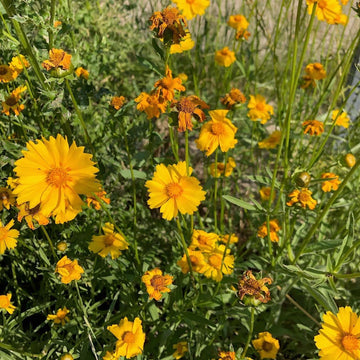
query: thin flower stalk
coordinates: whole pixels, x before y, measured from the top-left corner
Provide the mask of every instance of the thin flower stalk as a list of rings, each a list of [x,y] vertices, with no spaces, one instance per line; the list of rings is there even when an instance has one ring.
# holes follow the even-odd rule
[[[247,340],[243,351],[241,355],[242,358],[245,358],[247,352],[252,338],[254,326],[255,314],[255,309],[252,305],[250,312],[251,310],[250,317],[250,321],[249,332]]]
[[[58,260],[58,258],[54,248],[53,243],[46,229],[42,224],[41,227],[41,228],[49,244],[53,257],[57,262]]]
[[[194,278],[194,276],[191,261],[188,251],[187,244],[186,244],[182,229],[179,218],[178,216],[176,219],[178,229],[178,233],[180,237],[181,243],[182,246],[188,263],[190,275],[193,280]]]

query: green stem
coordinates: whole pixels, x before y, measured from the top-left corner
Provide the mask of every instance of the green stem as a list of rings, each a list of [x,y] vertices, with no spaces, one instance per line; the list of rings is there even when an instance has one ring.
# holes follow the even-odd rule
[[[177,217],[176,220],[177,224],[178,232],[180,236],[182,246],[186,256],[188,265],[189,266],[189,270],[192,280],[194,280],[193,270],[192,267],[191,260],[189,255],[187,246],[183,233],[180,222],[179,217]]]
[[[246,354],[248,350],[253,333],[254,324],[255,314],[255,308],[253,307],[251,307],[251,312],[249,334],[248,333],[247,343],[246,341],[245,347],[241,355],[242,358],[245,358]]]
[[[47,231],[43,225],[41,225],[41,228],[44,234],[47,239],[50,246],[51,251],[55,260],[56,260],[57,262],[58,258],[56,254],[52,241]]]
[[[50,24],[48,32],[49,40],[49,49],[50,51],[53,47],[54,34],[53,30],[55,17],[55,12],[56,0],[51,0],[50,13]]]
[[[214,230],[216,234],[217,232],[217,186],[218,180],[217,176],[218,170],[217,166],[218,164],[218,149],[217,147],[215,154],[215,170],[214,189],[214,196],[213,200],[214,214]]]

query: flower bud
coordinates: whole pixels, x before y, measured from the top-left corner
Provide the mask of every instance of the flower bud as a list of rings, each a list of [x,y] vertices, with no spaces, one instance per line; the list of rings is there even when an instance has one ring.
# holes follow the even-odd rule
[[[350,153],[348,153],[347,155],[346,153],[345,160],[344,158],[346,166],[349,166],[347,167],[352,168],[356,163],[356,159],[354,155]]]
[[[74,360],[73,356],[71,354],[67,353],[63,355],[62,356],[60,360]]]
[[[62,241],[58,243],[57,246],[57,250],[62,252],[66,250],[67,248],[67,243],[64,241]]]
[[[311,178],[310,174],[307,172],[302,172],[298,174],[297,174],[295,178],[295,182],[297,186],[302,187],[308,188]]]

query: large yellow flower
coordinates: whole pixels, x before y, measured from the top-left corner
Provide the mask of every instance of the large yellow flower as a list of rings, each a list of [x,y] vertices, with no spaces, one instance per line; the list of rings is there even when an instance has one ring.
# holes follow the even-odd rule
[[[193,18],[197,15],[202,15],[205,13],[205,9],[210,5],[210,0],[172,0],[177,6],[181,11],[185,18],[189,20]]]
[[[207,278],[211,278],[219,283],[222,279],[224,274],[228,275],[233,272],[234,262],[234,256],[230,254],[230,249],[227,249],[225,254],[225,249],[226,249],[225,245],[221,245],[216,247],[210,252],[204,254],[206,261],[209,266],[202,271]]]
[[[95,177],[95,173],[99,171],[91,160],[92,155],[84,153],[84,147],[78,147],[74,142],[70,147],[66,138],[58,135],[56,139],[52,137],[47,141],[44,137],[36,143],[30,140],[27,144],[28,151],[23,151],[24,157],[16,161],[14,171],[18,177],[18,184],[13,193],[18,196],[17,201],[19,205],[29,201],[29,208],[32,209],[40,204],[40,211],[45,217],[54,216],[56,223],[63,223],[73,219],[81,210],[83,203],[78,194],[90,195],[94,192],[98,191],[99,184]]]
[[[354,360],[360,358],[360,320],[357,314],[353,312],[349,306],[341,307],[336,315],[329,311],[323,316],[323,323],[318,335],[314,337],[316,346],[320,349],[319,355],[321,360],[331,360],[335,359],[340,360]]]
[[[113,325],[106,327],[118,340],[116,343],[116,348],[115,353],[116,357],[124,356],[128,359],[142,353],[145,340],[145,335],[142,329],[141,321],[139,318],[135,318],[134,322],[129,322],[126,316],[125,318],[120,321],[119,325]]]
[[[149,193],[149,198],[148,203],[151,209],[159,208],[163,218],[169,220],[177,216],[178,212],[185,214],[193,214],[197,209],[201,201],[205,199],[205,193],[200,185],[198,180],[194,177],[190,176],[193,170],[190,166],[188,176],[185,162],[179,162],[178,164],[165,166],[164,164],[157,165],[154,175],[152,180],[147,181],[145,185],[148,189]]]
[[[147,291],[149,295],[149,299],[153,298],[158,301],[162,298],[162,293],[170,292],[168,286],[172,284],[173,277],[170,275],[163,275],[162,271],[158,268],[154,268],[154,269],[146,271],[144,275],[142,276],[141,280],[146,286]]]
[[[234,15],[229,16],[228,25],[238,31],[247,29],[249,25],[249,23],[244,15],[238,14]]]
[[[250,100],[248,104],[248,108],[250,109],[247,115],[253,121],[255,121],[259,119],[261,120],[261,124],[265,124],[270,118],[274,113],[273,108],[271,105],[267,104],[265,98],[258,94],[256,96],[250,95]]]
[[[317,8],[316,6],[315,14],[320,21],[325,21],[329,24],[333,24],[337,23],[336,20],[340,14],[341,14],[342,10],[340,3],[336,0],[306,0],[308,7],[308,13],[311,14],[313,9],[314,3],[317,3]]]
[[[205,151],[207,156],[211,155],[215,151],[218,146],[220,146],[222,152],[227,152],[230,148],[234,148],[237,141],[235,138],[235,134],[237,129],[226,116],[229,110],[214,110],[209,112],[209,116],[210,114],[212,120],[204,124],[201,129],[199,137],[196,141],[196,145],[200,150]]]
[[[67,284],[74,280],[80,280],[82,272],[83,273],[84,273],[84,269],[79,265],[77,260],[73,260],[69,259],[66,255],[58,261],[56,266],[55,273],[59,273],[61,277],[61,282],[65,284]]]
[[[224,48],[218,51],[216,51],[215,56],[215,62],[221,66],[228,67],[236,61],[235,53],[227,48],[229,47],[224,47]]]

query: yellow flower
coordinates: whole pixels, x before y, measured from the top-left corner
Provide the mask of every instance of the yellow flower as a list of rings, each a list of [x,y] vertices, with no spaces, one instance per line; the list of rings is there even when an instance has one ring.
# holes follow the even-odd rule
[[[270,198],[271,188],[269,187],[262,187],[259,192],[260,194],[261,199],[264,201],[268,201]],[[273,197],[272,201],[274,200],[275,196],[275,190],[273,193]]]
[[[341,6],[338,1],[339,0],[306,0],[308,7],[307,9],[309,14],[312,14],[314,3],[317,3],[317,8],[316,6],[315,14],[320,21],[325,21],[329,24],[335,24],[336,15],[337,15],[341,14],[342,8],[341,10]]]
[[[59,242],[56,246],[57,250],[61,252],[64,252],[67,248],[67,243],[64,241]]]
[[[195,45],[195,42],[192,40],[190,32],[187,30],[185,31],[186,35],[179,40],[181,41],[177,44],[172,44],[170,48],[170,54],[181,53],[182,53],[185,51],[191,50]]]
[[[188,80],[188,76],[184,73],[179,73],[178,75],[178,79],[179,77],[182,81],[182,83],[184,83]]]
[[[193,271],[199,273],[203,273],[208,266],[205,261],[204,254],[200,251],[196,251],[189,249],[188,248],[189,259],[190,257],[191,266]],[[182,258],[177,262],[177,265],[181,268],[181,272],[185,274],[189,272],[189,267],[188,262],[185,253]]]
[[[110,254],[112,259],[118,258],[121,254],[121,250],[128,249],[128,245],[129,245],[125,239],[121,234],[114,232],[114,225],[107,222],[102,229],[105,235],[96,236],[92,236],[92,241],[89,246],[89,250],[95,253],[97,253],[103,258]]]
[[[110,107],[111,105],[114,109],[118,110],[123,106],[125,102],[125,98],[124,96],[120,96],[120,97],[115,96],[111,98]]]
[[[296,189],[288,195],[291,199],[290,201],[286,203],[288,206],[292,206],[294,204],[299,202],[301,207],[305,208],[308,207],[312,211],[315,207],[317,203],[317,201],[311,197],[312,193],[311,191],[306,188],[301,188],[301,190]]]
[[[203,125],[200,132],[199,139],[196,140],[196,144],[198,148],[202,151],[206,151],[207,156],[211,155],[216,149],[219,145],[222,152],[227,152],[230,148],[234,148],[237,141],[235,138],[235,134],[237,129],[226,116],[229,110],[214,110],[209,112],[210,117],[211,115],[211,120]]]
[[[189,174],[187,175],[186,163],[184,161],[177,164],[165,166],[163,163],[156,166],[156,170],[152,179],[146,182],[145,186],[148,188],[149,196],[148,204],[151,209],[159,208],[163,218],[167,220],[170,220],[178,215],[178,211],[182,214],[193,214],[197,209],[201,201],[205,200],[205,191],[203,191],[198,180],[194,177],[190,176],[193,169],[189,167]]]
[[[220,102],[224,105],[229,109],[230,109],[235,105],[241,103],[245,103],[246,101],[246,99],[244,95],[240,90],[236,88],[232,88],[231,91],[222,98],[221,97]]]
[[[56,314],[48,314],[47,316],[47,320],[51,320],[55,323],[53,324],[61,324],[63,327],[67,321],[68,323],[70,320],[67,315],[70,311],[65,307],[63,309],[59,308]]]
[[[104,357],[103,356],[103,360],[118,360],[118,357],[116,356],[116,352],[112,352],[112,353],[108,351],[107,351]]]
[[[78,77],[82,77],[86,79],[86,81],[89,77],[89,71],[81,67],[78,67],[75,71],[76,76]]]
[[[149,299],[153,298],[158,301],[162,298],[162,293],[170,292],[170,288],[166,287],[172,284],[173,277],[169,275],[163,275],[162,271],[158,268],[154,268],[153,270],[146,271],[141,280],[146,286],[147,291],[149,295]]]
[[[197,15],[202,15],[205,13],[205,9],[210,5],[210,0],[172,0],[177,6],[181,11],[185,18],[189,20],[193,18]]]
[[[258,94],[254,96],[250,94],[250,100],[248,104],[248,108],[250,109],[247,115],[253,121],[255,121],[259,119],[261,120],[261,124],[265,124],[270,118],[274,113],[273,108],[271,105],[267,104],[264,97]]]
[[[33,222],[35,220],[37,221],[39,225],[46,225],[49,223],[49,219],[41,213],[40,208],[40,204],[31,209],[29,207],[29,203],[27,202],[17,206],[19,209],[18,218],[17,218],[20,223],[24,217],[29,228],[33,230],[35,229]]]
[[[71,354],[67,353],[65,353],[65,354],[61,356],[60,360],[74,360],[73,356]]]
[[[13,80],[18,76],[18,72],[13,68],[7,65],[3,64],[4,65],[0,65],[0,83],[5,83],[9,82]]]
[[[57,49],[53,48],[49,51],[49,59],[44,61],[42,64],[43,68],[44,68],[48,71],[52,69],[61,68],[64,70],[69,70],[71,65],[71,58],[72,56],[61,49]]]
[[[187,129],[191,131],[193,128],[192,118],[196,116],[197,119],[202,123],[205,119],[205,113],[200,109],[207,109],[210,107],[206,103],[196,96],[195,95],[191,95],[186,97],[182,97],[179,101],[173,99],[171,106],[175,106],[178,111],[178,131],[181,132]]]
[[[321,63],[310,63],[305,67],[305,71],[306,73],[311,79],[316,80],[320,80],[326,78],[326,72]]]
[[[101,187],[100,190],[101,191],[95,192],[96,197],[94,196],[88,196],[86,200],[88,207],[92,206],[91,205],[96,209],[94,210],[99,210],[101,209],[101,205],[99,201],[97,200],[99,199],[107,204],[110,204],[110,199],[105,197],[106,193],[107,194]]]
[[[156,89],[156,93],[158,97],[161,97],[167,101],[172,101],[175,95],[175,90],[181,91],[185,91],[185,87],[181,85],[182,82],[180,78],[177,77],[175,78],[172,77],[172,72],[169,67],[167,67],[166,72],[166,76],[155,83],[154,86]]]
[[[4,102],[2,102],[2,106],[3,108],[2,113],[4,113],[9,116],[10,116],[10,110],[12,110],[17,117],[20,113],[25,107],[23,104],[19,104],[20,98],[21,100],[21,95],[19,95],[27,89],[27,87],[25,86],[21,86],[12,91],[10,95],[6,98]]]
[[[344,159],[347,166],[351,168],[352,167],[356,164],[356,159],[354,155],[350,153],[348,153],[347,155],[346,153],[345,159]]]
[[[188,352],[188,346],[187,342],[183,341],[173,345],[173,349],[175,349],[175,351],[172,355],[175,359],[179,359],[183,357],[186,352]]]
[[[5,226],[4,227],[1,221],[0,222],[0,255],[4,253],[6,249],[12,249],[16,247],[17,243],[17,239],[19,235],[19,231],[15,229],[11,229],[14,224],[14,220],[13,219]]]
[[[218,355],[219,357],[219,359],[217,360],[236,360],[235,356],[235,352],[231,351],[223,352],[225,351],[220,351]]]
[[[280,143],[281,137],[282,132],[277,130],[272,133],[271,133],[269,137],[258,143],[259,147],[259,148],[272,149],[276,148],[276,146]]]
[[[228,235],[223,235],[219,237],[219,241],[226,244],[229,242],[229,244],[231,244],[238,243],[239,239],[235,234],[226,234]]]
[[[349,126],[350,119],[346,111],[343,111],[339,116],[339,110],[334,110],[332,113],[332,120],[335,121],[335,125],[338,126],[343,126],[344,128],[348,128]]]
[[[128,321],[127,317],[126,317],[120,321],[119,325],[113,325],[106,327],[118,340],[116,343],[116,348],[115,353],[116,357],[124,356],[128,359],[142,353],[145,340],[145,335],[142,329],[141,321],[137,316],[133,322]]]
[[[23,55],[19,54],[18,56],[13,57],[9,65],[12,68],[18,73],[20,73],[23,71],[24,67],[27,68],[31,65],[29,63]]]
[[[176,7],[167,7],[162,12],[156,11],[150,18],[151,23],[150,30],[155,30],[157,37],[161,39],[166,39],[170,37],[173,44],[179,44],[181,38],[185,37],[186,33],[183,26],[187,26],[186,20],[184,16],[180,14]]]
[[[224,48],[218,51],[216,51],[215,56],[215,62],[221,66],[228,67],[236,61],[235,53],[227,48],[229,47],[224,47]]]
[[[249,24],[249,23],[246,18],[246,17],[240,14],[236,14],[238,15],[232,15],[230,16],[228,21],[228,25],[233,28],[237,31],[245,30],[248,28]]]
[[[192,250],[200,249],[199,250],[207,252],[211,252],[216,247],[216,243],[219,239],[219,236],[215,233],[208,233],[202,230],[194,230],[192,235],[191,242],[189,248]]]
[[[332,180],[323,181],[321,185],[321,189],[325,192],[336,191],[338,188],[341,182],[336,174],[332,173],[323,173],[321,176],[322,179],[332,178]]]
[[[233,273],[234,261],[234,256],[229,254],[231,249],[227,249],[224,257],[225,245],[221,245],[216,247],[210,252],[205,254],[205,259],[208,265],[205,269],[203,273],[207,278],[211,278],[218,282],[222,280],[223,274],[227,275]]]
[[[238,295],[241,301],[246,296],[246,301],[253,305],[257,305],[261,302],[262,303],[266,303],[271,300],[270,290],[264,285],[273,283],[270,278],[266,277],[262,279],[258,280],[253,275],[251,270],[247,270],[239,281],[238,286]]]
[[[277,219],[274,219],[269,221],[270,235],[270,240],[273,242],[278,242],[279,240],[279,238],[277,232],[281,230],[281,228]],[[267,226],[267,222],[265,222],[259,227],[258,231],[257,236],[263,238],[265,238],[268,234]]]
[[[310,133],[308,134],[312,136],[317,136],[321,135],[324,131],[324,126],[323,122],[316,120],[307,120],[302,123],[302,126],[305,127],[304,130],[304,134]]]
[[[229,177],[232,173],[234,168],[236,167],[236,164],[233,157],[229,157],[227,162],[226,165],[224,163],[220,162],[217,163],[217,170],[215,174],[215,163],[212,163],[210,166],[210,172],[213,177],[219,177],[222,175],[226,176],[224,177]]]
[[[138,103],[137,108],[139,111],[143,111],[147,114],[147,118],[150,119],[154,117],[159,118],[160,114],[165,112],[168,102],[164,98],[160,97],[156,94],[153,93],[149,94],[142,92],[134,101]]]
[[[336,14],[334,17],[334,23],[337,24],[344,25],[344,26],[348,23],[348,19],[347,15],[343,14]]]
[[[280,348],[279,342],[277,339],[273,338],[271,334],[268,332],[262,332],[258,334],[258,339],[252,341],[253,346],[257,350],[259,354],[261,359],[267,358],[272,359],[276,359],[276,357],[277,353]]]
[[[334,315],[331,311],[327,311],[323,316],[322,328],[319,330],[319,334],[314,337],[315,343],[317,348],[320,349],[319,355],[321,359],[325,360],[330,359],[349,360],[360,359],[360,321],[358,315],[352,311],[351,307],[347,306],[345,307],[340,307],[338,313]]]
[[[66,254],[65,256],[60,259],[57,263],[55,271],[55,273],[59,273],[61,277],[61,282],[65,284],[69,283],[73,280],[78,280],[81,278],[81,274],[85,272],[84,271],[83,268],[79,265],[77,260],[72,261],[71,259],[67,258]]]
[[[10,300],[11,300],[12,295],[9,293],[6,295],[0,295],[0,309],[4,309],[10,314],[12,314],[16,308],[16,307],[12,305]]]
[[[6,188],[4,187],[0,187],[0,211],[4,209],[5,207],[8,211],[10,208],[10,206],[14,206],[16,198],[11,189]]]
[[[59,134],[56,138],[52,137],[47,141],[44,137],[36,143],[30,140],[27,144],[28,151],[23,151],[24,157],[16,161],[14,171],[18,177],[18,184],[13,193],[18,196],[17,201],[19,205],[29,201],[29,208],[32,209],[40,204],[40,212],[46,217],[55,216],[55,223],[62,223],[72,220],[82,209],[83,202],[79,196],[79,194],[91,195],[93,192],[98,191],[99,184],[95,177],[95,173],[99,171],[91,160],[92,155],[84,153],[84,147],[78,147],[74,142],[70,147],[66,139]]]

